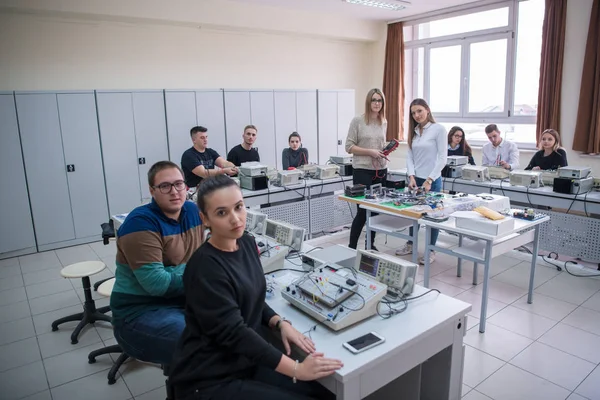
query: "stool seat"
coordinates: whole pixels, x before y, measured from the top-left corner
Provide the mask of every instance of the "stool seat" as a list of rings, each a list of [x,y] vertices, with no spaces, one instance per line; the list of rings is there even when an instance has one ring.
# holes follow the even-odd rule
[[[108,297],[110,297],[116,280],[115,278],[112,278],[107,280],[98,287],[97,292],[103,296]]]
[[[65,278],[81,278],[90,276],[98,273],[105,269],[106,265],[100,261],[86,261],[69,265],[65,267],[61,270],[61,275]]]

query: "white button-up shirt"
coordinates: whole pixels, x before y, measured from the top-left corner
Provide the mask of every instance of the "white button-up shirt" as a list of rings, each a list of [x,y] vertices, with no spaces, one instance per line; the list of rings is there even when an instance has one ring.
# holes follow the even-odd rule
[[[408,148],[407,161],[407,169],[408,177],[412,175],[424,179],[430,178],[435,181],[441,176],[441,172],[447,162],[447,150],[448,146],[446,129],[442,125],[435,123],[427,123],[420,134],[418,125],[415,129],[415,135],[412,141],[412,148]]]
[[[513,142],[503,139],[499,145],[495,147],[490,141],[484,145],[482,149],[482,166],[499,166],[501,161],[506,161],[510,166],[512,171],[519,168],[519,150],[516,144]]]

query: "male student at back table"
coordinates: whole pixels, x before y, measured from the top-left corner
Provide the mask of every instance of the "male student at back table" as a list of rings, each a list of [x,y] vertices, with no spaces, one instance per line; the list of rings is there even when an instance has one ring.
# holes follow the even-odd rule
[[[485,131],[490,142],[485,144],[482,149],[482,166],[500,166],[508,170],[514,170],[519,168],[519,149],[515,143],[507,140],[502,139],[501,134],[496,124],[491,124],[485,127]]]
[[[181,159],[181,165],[184,173],[186,185],[190,188],[195,188],[204,178],[221,174],[236,175],[237,169],[233,163],[227,161],[211,148],[208,148],[208,129],[201,126],[196,126],[190,129],[190,134],[193,144],[193,146],[184,152]],[[215,169],[215,165],[221,168],[222,169]]]
[[[228,161],[239,167],[242,163],[255,161],[259,163],[260,157],[257,148],[252,147],[256,140],[257,136],[257,128],[253,125],[247,125],[244,129],[243,138],[243,142],[230,150],[227,157]]]

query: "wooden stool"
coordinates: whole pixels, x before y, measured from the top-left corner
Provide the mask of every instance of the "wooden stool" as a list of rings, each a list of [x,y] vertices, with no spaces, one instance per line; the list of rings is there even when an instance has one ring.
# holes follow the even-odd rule
[[[61,275],[65,278],[81,278],[83,286],[85,299],[83,307],[83,312],[58,319],[52,323],[52,331],[58,330],[58,326],[65,322],[76,321],[80,321],[71,336],[71,344],[77,344],[79,334],[83,328],[88,324],[93,324],[97,321],[103,321],[112,322],[110,317],[103,314],[109,311],[111,307],[107,306],[96,309],[95,302],[92,298],[90,276],[98,273],[105,269],[106,265],[100,261],[86,261],[77,263],[64,267],[61,271]]]

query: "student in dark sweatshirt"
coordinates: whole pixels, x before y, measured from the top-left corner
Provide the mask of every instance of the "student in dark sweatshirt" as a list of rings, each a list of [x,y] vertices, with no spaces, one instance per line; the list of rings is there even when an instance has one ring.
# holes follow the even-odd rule
[[[568,165],[566,151],[560,147],[560,137],[558,132],[553,129],[547,129],[542,132],[539,146],[540,150],[535,153],[525,170],[554,170]]]
[[[308,150],[301,147],[301,136],[296,132],[291,133],[288,139],[289,144],[289,148],[284,149],[282,152],[282,166],[285,171],[291,167],[297,168],[308,163]]]
[[[211,231],[211,236],[194,254],[188,262],[183,278],[186,301],[185,315],[186,325],[174,356],[170,378],[177,400],[208,399],[259,399],[263,400],[333,398],[332,394],[316,382],[309,382],[332,374],[343,366],[340,361],[323,357],[323,353],[316,353],[314,342],[293,327],[291,323],[278,315],[265,302],[266,283],[254,238],[245,233],[246,211],[240,189],[234,181],[224,175],[203,179],[198,190],[198,204],[202,221]],[[264,328],[279,330],[287,355],[269,344],[260,334]],[[289,357],[292,343],[309,355],[301,363]]]
[[[468,163],[471,165],[476,165],[472,156],[472,151],[466,140],[465,134],[462,128],[458,126],[453,126],[448,133],[448,156],[468,156]]]

